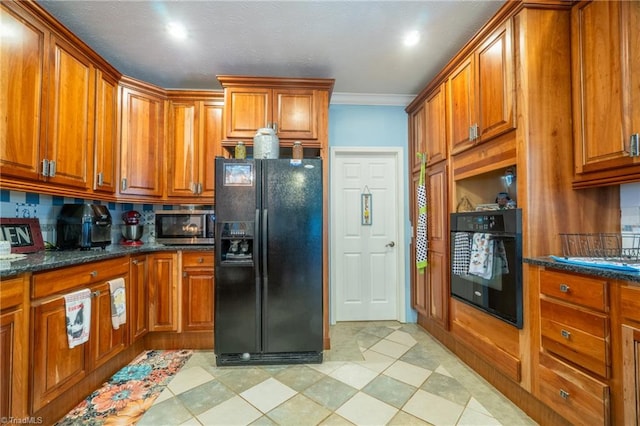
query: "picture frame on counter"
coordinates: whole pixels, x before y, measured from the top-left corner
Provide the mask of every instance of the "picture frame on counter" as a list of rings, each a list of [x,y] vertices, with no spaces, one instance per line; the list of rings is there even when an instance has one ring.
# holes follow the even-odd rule
[[[44,250],[44,245],[39,220],[36,218],[0,218],[0,241],[8,241],[11,246],[11,253],[32,253]]]

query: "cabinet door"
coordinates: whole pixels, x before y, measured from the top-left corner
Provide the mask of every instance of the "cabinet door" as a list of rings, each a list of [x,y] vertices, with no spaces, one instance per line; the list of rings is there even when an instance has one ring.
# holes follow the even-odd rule
[[[94,191],[110,194],[115,194],[117,184],[116,167],[117,161],[116,161],[118,137],[117,130],[117,115],[118,89],[117,82],[113,78],[99,70],[96,72],[96,105],[95,109],[96,113],[95,122],[95,161],[94,180],[93,187]]]
[[[511,20],[507,20],[504,24],[485,41],[478,49],[475,54],[476,70],[476,114],[477,136],[482,142],[515,128],[514,99],[515,94],[514,81],[512,34],[512,27]]]
[[[428,308],[429,304],[428,300],[427,275],[426,271],[420,272],[416,266],[416,260],[417,256],[416,249],[417,232],[418,206],[416,198],[420,175],[420,171],[412,175],[411,211],[411,221],[413,231],[411,249],[411,269],[412,291],[412,306],[420,315],[428,316]]]
[[[182,331],[188,331],[213,330],[214,320],[214,270],[213,265],[214,259],[213,254],[198,252],[189,253],[185,252],[183,256],[182,299]]]
[[[128,298],[128,315],[127,319],[129,324],[130,338],[130,343],[132,344],[147,333],[149,328],[149,308],[149,299],[147,271],[148,261],[145,255],[132,257],[130,264]]]
[[[162,196],[162,177],[164,176],[163,157],[162,153],[164,140],[164,101],[158,97],[129,87],[122,87],[122,131],[120,169],[120,194],[127,195]]]
[[[225,133],[227,138],[243,138],[252,141],[257,129],[268,126],[271,122],[271,90],[259,88],[227,88],[225,91]]]
[[[425,104],[425,121],[427,164],[432,165],[447,158],[446,135],[446,113],[445,104],[446,100],[445,83],[443,83],[427,97]]]
[[[412,173],[419,172],[422,159],[422,155],[426,153],[427,148],[425,138],[426,140],[426,112],[425,103],[422,103],[418,108],[410,113],[409,118],[409,130],[410,156],[409,163],[412,167]]]
[[[177,254],[173,253],[157,253],[149,257],[149,331],[178,331],[178,269]]]
[[[460,66],[452,73],[447,82],[449,103],[448,109],[449,113],[449,143],[452,155],[473,145],[470,128],[475,119],[475,106],[473,56],[470,56],[462,62]]]
[[[167,191],[167,196],[179,196],[194,197],[198,194],[199,182],[199,160],[198,115],[197,102],[171,102],[169,109],[169,124],[168,153],[169,157]]]
[[[624,405],[624,424],[629,425],[640,425],[640,330],[636,328],[626,325],[622,325],[622,344],[623,348],[622,353],[623,368],[622,369],[625,373],[623,379]]]
[[[222,155],[221,142],[223,138],[223,113],[224,107],[221,102],[214,102],[204,101],[201,112],[202,146],[202,153],[200,157],[201,173],[201,189],[200,196],[208,199],[213,200],[215,189],[215,158]]]
[[[86,343],[69,348],[66,330],[66,315],[64,298],[60,297],[32,305],[32,319],[33,323],[31,327],[33,334],[32,365],[32,401],[31,412],[37,411],[82,380],[88,373],[87,351],[85,351]]]
[[[572,44],[574,121],[575,171],[578,175],[610,170],[608,175],[599,176],[600,180],[616,184],[616,178],[629,173],[640,173],[640,156],[631,156],[630,136],[640,132],[640,37],[637,29],[640,24],[640,4],[636,1],[595,1],[579,3],[572,10]],[[622,169],[633,165],[633,170]]]
[[[47,136],[46,151],[43,157],[50,162],[47,180],[52,183],[61,184],[90,190],[93,173],[93,132],[95,89],[95,69],[89,60],[78,50],[65,40],[52,36],[51,41],[51,57],[49,73],[49,87]]]
[[[0,69],[2,70],[0,80],[0,115],[2,122],[0,129],[0,177],[9,176],[31,180],[38,180],[40,176],[40,161],[46,132],[44,110],[46,83],[43,72],[48,67],[48,57],[45,52],[49,42],[49,33],[41,24],[30,19],[12,4],[8,2],[0,2],[0,25],[3,29],[0,35]],[[15,33],[15,37],[8,36]]]
[[[274,89],[272,95],[272,115],[271,120],[274,124],[280,139],[317,139],[317,113],[315,105],[315,94],[314,90],[295,89]]]
[[[110,288],[108,282],[92,286],[91,317],[90,348],[91,370],[95,369],[126,348],[127,340],[127,323],[121,324],[118,329],[114,329],[112,323],[112,308]],[[125,278],[125,295],[129,289]]]
[[[448,247],[447,168],[445,163],[441,163],[427,169],[427,205],[428,252],[427,279],[428,283],[429,303],[428,311],[429,317],[443,327],[447,327],[448,317],[449,283]]]

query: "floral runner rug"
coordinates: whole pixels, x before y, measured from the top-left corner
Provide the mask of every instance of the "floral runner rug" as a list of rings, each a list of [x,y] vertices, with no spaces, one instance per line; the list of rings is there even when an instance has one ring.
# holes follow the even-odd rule
[[[74,408],[56,424],[60,426],[81,425],[134,425],[151,406],[173,377],[182,367],[194,352],[190,350],[151,350],[142,353],[129,364],[120,370],[98,389],[92,393]]]

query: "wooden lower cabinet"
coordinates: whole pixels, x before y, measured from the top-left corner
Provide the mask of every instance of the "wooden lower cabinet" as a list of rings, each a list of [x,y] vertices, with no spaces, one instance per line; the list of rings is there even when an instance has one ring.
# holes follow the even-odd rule
[[[213,331],[214,323],[213,309],[214,299],[214,251],[209,252],[182,252],[182,331]]]
[[[28,376],[28,350],[29,346],[28,337],[28,291],[27,287],[29,280],[28,276],[20,276],[0,281],[0,306],[1,310],[0,319],[0,353],[0,420],[8,417],[21,418],[27,414]]]
[[[149,297],[148,274],[148,255],[139,255],[131,257],[129,269],[128,315],[129,330],[130,334],[129,338],[132,345],[135,342],[146,335],[149,330]]]
[[[178,271],[178,254],[175,252],[164,252],[149,255],[149,325],[149,331],[155,332],[162,331],[178,332],[178,284],[179,280]]]
[[[111,304],[108,280],[121,277],[125,279],[125,292],[128,279],[128,259],[126,257],[36,274],[32,277],[32,292],[43,296],[31,302],[31,335],[33,344],[31,351],[31,413],[36,412],[83,380],[91,372],[124,350],[128,342],[127,335],[127,324],[121,325],[117,330],[113,328],[111,320]],[[92,297],[91,322],[89,341],[69,349],[64,295],[85,288],[90,289]]]

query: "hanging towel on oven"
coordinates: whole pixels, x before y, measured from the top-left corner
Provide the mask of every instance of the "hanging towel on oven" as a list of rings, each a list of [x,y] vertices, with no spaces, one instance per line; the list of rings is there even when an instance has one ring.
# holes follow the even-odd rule
[[[89,289],[85,289],[65,295],[66,325],[69,348],[73,348],[88,341],[90,328],[91,316],[91,293]]]
[[[419,180],[417,188],[417,195],[418,216],[416,232],[416,266],[419,273],[423,273],[427,265],[427,252],[428,248],[427,235],[427,197],[425,181],[425,154],[420,153],[416,154],[421,158],[421,166]]]
[[[111,313],[112,325],[114,329],[119,329],[120,325],[126,323],[126,303],[125,282],[123,278],[116,278],[116,279],[108,281],[110,290],[111,300]]]
[[[469,274],[478,276],[487,279],[491,279],[493,273],[494,241],[491,239],[489,234],[481,233],[474,233],[472,239],[471,254],[469,266]]]
[[[454,250],[452,264],[452,271],[454,275],[467,275],[469,270],[471,243],[469,233],[465,232],[456,232],[454,238]]]

